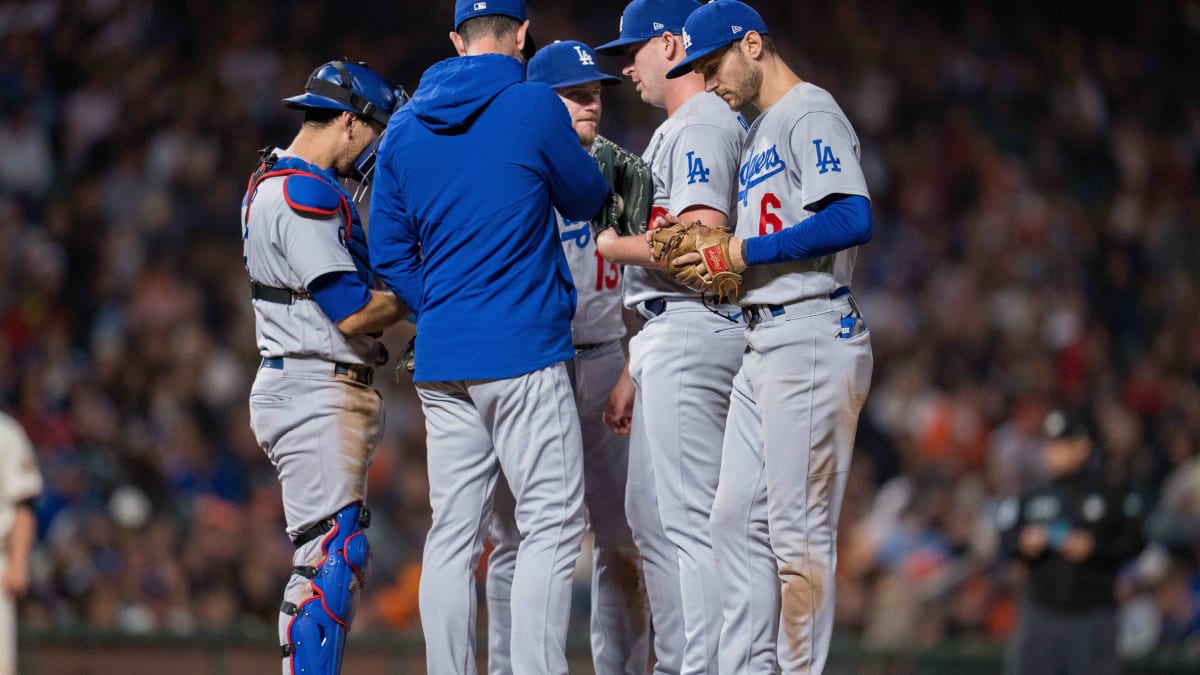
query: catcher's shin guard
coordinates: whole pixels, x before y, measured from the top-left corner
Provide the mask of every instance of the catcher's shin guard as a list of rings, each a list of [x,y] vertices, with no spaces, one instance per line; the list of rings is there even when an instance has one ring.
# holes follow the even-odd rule
[[[296,675],[336,675],[340,673],[346,637],[356,612],[359,591],[365,584],[371,565],[371,550],[363,529],[369,525],[369,512],[360,502],[346,507],[301,536],[296,542],[298,547],[314,538],[324,533],[321,545],[322,559],[315,567],[295,567],[295,574],[309,579],[312,595],[298,604],[285,601],[280,611],[292,616],[286,628],[287,643],[282,646],[283,657],[290,660],[291,672]]]

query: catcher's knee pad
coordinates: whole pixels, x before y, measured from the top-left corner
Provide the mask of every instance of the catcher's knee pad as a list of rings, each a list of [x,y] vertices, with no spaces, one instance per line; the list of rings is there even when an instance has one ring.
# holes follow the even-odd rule
[[[369,524],[369,513],[362,504],[357,503],[346,507],[316,527],[319,537],[324,532],[321,544],[322,560],[314,567],[295,567],[295,573],[309,579],[312,596],[297,604],[284,601],[281,611],[292,616],[287,628],[287,643],[282,646],[283,657],[291,659],[291,672],[297,675],[337,675],[340,671],[346,636],[356,612],[359,592],[366,582],[372,561],[371,550],[363,529]],[[299,546],[304,544],[307,532],[297,542]]]

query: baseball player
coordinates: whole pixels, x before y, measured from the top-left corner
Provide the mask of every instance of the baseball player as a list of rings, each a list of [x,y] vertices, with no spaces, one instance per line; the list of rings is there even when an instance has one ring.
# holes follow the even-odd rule
[[[264,151],[264,160],[251,177],[242,207],[244,260],[250,281],[258,347],[263,358],[250,395],[251,426],[257,440],[278,471],[288,532],[295,545],[294,573],[286,586],[279,624],[284,673],[340,673],[345,636],[353,621],[360,589],[370,571],[371,551],[363,530],[370,522],[365,506],[366,476],[384,424],[381,400],[372,386],[373,367],[386,361],[385,349],[371,334],[402,318],[402,307],[392,293],[373,289],[364,233],[353,198],[339,182],[340,178],[366,179],[380,135],[392,113],[407,100],[403,91],[363,64],[333,61],[316,68],[300,95],[286,99],[287,106],[305,111],[303,124],[289,148]]]
[[[36,521],[31,502],[42,492],[42,479],[37,467],[30,441],[19,424],[10,416],[0,412],[0,675],[15,675],[17,671],[17,652],[16,601],[27,591],[29,555],[35,538]]]
[[[556,213],[562,245],[578,295],[577,308],[571,326],[576,356],[569,367],[583,440],[584,495],[589,527],[594,536],[591,617],[591,643],[594,668],[598,675],[644,675],[648,658],[649,621],[645,597],[640,587],[637,554],[624,511],[628,439],[607,429],[602,420],[603,409],[624,368],[625,357],[620,339],[626,334],[622,311],[619,267],[599,256],[588,220],[569,220]],[[592,49],[578,41],[558,41],[543,48],[529,61],[526,80],[552,86],[569,112],[581,144],[591,152],[613,144],[596,134],[602,110],[601,87],[620,84],[621,78],[599,72]],[[509,597],[520,535],[516,527],[511,494],[503,480],[498,487],[490,536],[494,545],[488,560],[487,594],[489,610],[489,672],[493,675],[513,674],[507,653],[511,613]],[[650,172],[635,156],[626,157],[641,166],[647,178]]]
[[[501,468],[515,497],[515,517],[521,537],[511,588],[511,666],[519,674],[567,673],[565,645],[572,577],[584,532],[582,449],[579,418],[565,363],[576,356],[570,328],[576,297],[553,211],[570,220],[593,218],[609,200],[609,188],[596,162],[582,147],[561,99],[546,84],[526,83],[521,54],[529,31],[523,0],[456,1],[452,40],[460,56],[443,61],[426,70],[413,100],[393,118],[381,146],[371,211],[370,250],[376,272],[416,314],[417,333],[414,381],[425,414],[432,523],[425,545],[420,588],[420,607],[429,673],[475,673],[475,570],[491,518],[493,494]]]
[[[742,305],[748,348],[734,383],[725,436],[723,464],[711,522],[724,608],[720,673],[775,673],[775,646],[783,673],[820,673],[824,667],[833,623],[837,524],[860,411],[869,389],[873,361],[869,333],[848,290],[858,245],[870,240],[872,229],[868,191],[859,162],[859,141],[847,118],[828,92],[799,78],[780,58],[757,11],[736,0],[717,0],[693,12],[683,30],[688,55],[666,77],[703,76],[707,90],[721,96],[735,111],[751,105],[760,111],[745,141],[738,178],[736,234],[722,245],[683,257],[714,272],[744,273]]]
[[[620,237],[609,231],[598,234],[598,249],[608,261],[626,264],[623,302],[646,322],[630,343],[628,374],[636,389],[631,400],[628,386],[615,389],[608,416],[615,425],[631,424],[627,512],[641,556],[655,630],[656,673],[715,673],[722,605],[708,524],[720,470],[722,437],[731,384],[745,346],[734,305],[720,304],[678,284],[660,270],[637,265],[653,265],[645,241],[639,236]],[[693,0],[633,0],[622,13],[619,38],[597,48],[600,53],[625,54],[629,62],[622,71],[635,85],[644,102],[667,111],[667,118],[655,131],[643,156],[654,174],[653,218],[669,213],[721,230],[732,224],[738,153],[745,135],[746,123],[714,95],[704,92],[700,76],[667,81],[665,72],[686,55],[681,33],[686,17],[700,5]]]

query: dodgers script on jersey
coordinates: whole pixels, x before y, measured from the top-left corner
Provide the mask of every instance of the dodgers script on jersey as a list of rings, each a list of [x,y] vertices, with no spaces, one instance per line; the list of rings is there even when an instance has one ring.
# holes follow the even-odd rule
[[[667,212],[675,214],[690,206],[704,206],[726,213],[731,223],[737,215],[728,207],[737,184],[733,173],[746,133],[745,121],[715,94],[701,93],[692,96],[656,130],[643,157],[653,173],[654,191],[650,221]],[[625,306],[630,307],[654,298],[696,298],[697,293],[678,284],[669,276],[655,270],[630,266],[625,271]]]
[[[626,332],[622,317],[620,277],[620,267],[604,259],[599,253],[588,220],[576,221],[566,220],[556,212],[557,221],[563,248],[577,292],[576,310],[571,326],[574,345],[602,343],[622,338]]]
[[[846,116],[828,92],[808,82],[798,84],[753,122],[742,154],[738,178],[738,217],[736,236],[745,239],[769,234],[791,227],[804,227],[804,221],[815,213],[807,208],[834,194],[869,196],[861,165],[859,140]],[[742,304],[786,304],[831,293],[840,286],[850,285],[857,247],[819,258],[750,267],[744,273]]]
[[[346,225],[340,215],[324,218],[302,215],[289,206],[283,193],[284,177],[272,177],[259,184],[247,224],[244,204],[242,210],[244,257],[250,278],[266,285],[298,291],[304,289],[317,278],[330,272],[355,271],[356,266],[345,243]],[[311,300],[297,300],[290,305],[254,300],[257,345],[263,357],[311,356],[342,363],[372,365],[381,347],[368,335],[345,336],[330,320],[317,303]],[[280,158],[297,156],[277,147],[274,152]]]

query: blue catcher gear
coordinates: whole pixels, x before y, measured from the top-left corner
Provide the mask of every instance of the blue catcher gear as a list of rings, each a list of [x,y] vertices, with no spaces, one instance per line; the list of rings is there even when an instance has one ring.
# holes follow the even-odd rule
[[[409,97],[403,88],[393,84],[361,62],[332,61],[318,67],[310,76],[305,87],[305,93],[284,99],[285,106],[296,109],[322,109],[347,111],[386,125],[392,114],[408,102]]]
[[[371,550],[363,529],[369,526],[370,512],[359,502],[344,508],[332,517],[308,530],[296,540],[297,548],[323,534],[321,545],[322,561],[314,567],[295,567],[295,574],[309,579],[313,595],[298,605],[285,601],[280,611],[293,617],[287,627],[287,644],[282,645],[283,658],[291,658],[291,673],[298,675],[336,675],[340,673],[346,637],[356,613],[359,591],[365,585],[372,562]]]
[[[386,126],[392,114],[408,103],[409,97],[403,87],[394,85],[361,62],[332,61],[319,67],[310,75],[303,94],[284,99],[285,105],[297,109],[322,109],[347,111]],[[367,191],[374,167],[379,141],[378,137],[362,151],[354,163],[354,178],[359,184],[352,197],[355,204],[359,203]]]

